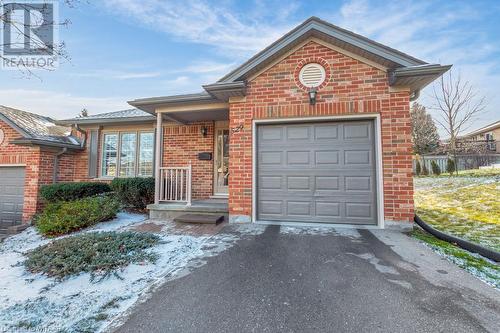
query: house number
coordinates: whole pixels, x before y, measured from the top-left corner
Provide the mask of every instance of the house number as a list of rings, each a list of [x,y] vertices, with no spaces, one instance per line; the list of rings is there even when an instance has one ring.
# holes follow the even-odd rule
[[[241,131],[243,128],[244,127],[243,124],[242,124],[238,125],[238,126],[231,129],[232,133],[236,133]]]

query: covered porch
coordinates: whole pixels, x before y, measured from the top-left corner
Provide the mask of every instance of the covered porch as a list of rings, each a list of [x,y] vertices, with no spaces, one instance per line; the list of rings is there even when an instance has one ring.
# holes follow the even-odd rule
[[[155,203],[148,206],[151,218],[168,219],[173,219],[183,214],[188,214],[228,215],[229,155],[229,110],[228,103],[219,101],[206,93],[198,96],[190,96],[191,103],[186,103],[182,101],[154,101],[153,105],[142,106],[156,115],[155,151]]]

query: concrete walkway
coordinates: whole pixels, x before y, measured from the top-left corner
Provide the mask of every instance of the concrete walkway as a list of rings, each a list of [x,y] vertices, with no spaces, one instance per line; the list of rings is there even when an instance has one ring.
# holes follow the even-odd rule
[[[500,292],[478,280],[466,272],[441,258],[419,243],[403,234],[389,231],[347,230],[335,232],[304,234],[285,227],[269,226],[261,235],[243,237],[231,248],[214,257],[208,259],[206,264],[193,270],[190,274],[166,283],[154,292],[148,300],[137,306],[117,332],[355,332],[498,332],[500,320]],[[222,232],[231,233],[232,226],[225,226]]]

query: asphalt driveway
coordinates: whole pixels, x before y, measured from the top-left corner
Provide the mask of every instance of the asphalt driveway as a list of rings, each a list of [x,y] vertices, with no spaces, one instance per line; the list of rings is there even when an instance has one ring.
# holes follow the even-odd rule
[[[498,332],[500,319],[500,292],[478,280],[405,235],[396,232],[359,230],[306,234],[276,226],[268,226],[262,234],[241,236],[234,246],[207,260],[206,264],[177,279],[167,282],[156,290],[148,300],[136,306],[117,332],[362,332]],[[231,234],[231,225],[222,230]]]

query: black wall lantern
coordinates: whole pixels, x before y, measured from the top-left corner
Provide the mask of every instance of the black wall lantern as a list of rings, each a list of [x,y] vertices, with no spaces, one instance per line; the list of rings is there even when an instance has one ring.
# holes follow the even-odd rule
[[[205,126],[201,126],[200,130],[200,134],[201,133],[203,137],[206,137],[208,133],[208,128]]]
[[[308,93],[309,95],[309,99],[310,105],[315,105],[316,103],[317,90],[315,88],[311,88],[313,89],[310,89]]]

